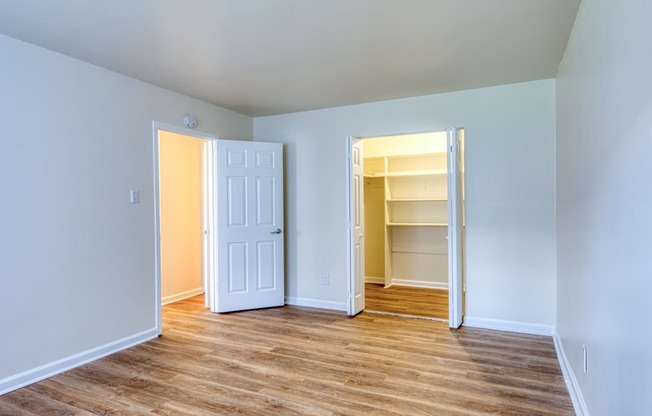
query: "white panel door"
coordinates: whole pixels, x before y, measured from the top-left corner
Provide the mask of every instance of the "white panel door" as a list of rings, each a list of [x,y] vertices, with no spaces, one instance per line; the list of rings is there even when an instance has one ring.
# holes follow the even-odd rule
[[[364,185],[363,152],[362,139],[352,139],[348,146],[350,150],[348,168],[351,173],[348,177],[352,178],[349,188],[349,214],[348,218],[350,233],[350,254],[351,258],[349,262],[353,278],[349,280],[349,285],[348,314],[352,316],[357,314],[363,310],[365,306],[364,281],[365,274],[364,269]]]
[[[283,165],[282,144],[276,143],[217,140],[216,160],[217,214],[217,265],[216,290],[212,310],[216,313],[279,306],[284,305],[284,249],[283,226]]]
[[[463,322],[463,242],[462,189],[461,131],[454,128],[447,130],[448,146],[448,221],[448,233],[449,289],[449,327],[458,328]]]

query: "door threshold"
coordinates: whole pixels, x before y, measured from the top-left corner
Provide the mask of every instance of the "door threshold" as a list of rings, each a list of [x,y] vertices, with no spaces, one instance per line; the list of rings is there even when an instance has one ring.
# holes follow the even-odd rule
[[[431,320],[432,321],[448,323],[450,320],[446,319],[430,317],[414,315],[395,313],[389,312],[377,311],[366,309],[364,309],[364,312],[375,314],[394,316],[399,317],[413,319]]]

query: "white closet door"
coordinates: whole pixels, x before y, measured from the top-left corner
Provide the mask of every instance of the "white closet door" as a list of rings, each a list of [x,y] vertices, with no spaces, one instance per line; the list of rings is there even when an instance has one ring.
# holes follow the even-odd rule
[[[449,291],[449,327],[458,328],[463,323],[463,247],[462,243],[463,235],[462,198],[462,178],[461,131],[454,128],[447,130],[448,146],[448,233]]]
[[[351,245],[349,252],[350,257],[349,262],[353,279],[349,279],[348,314],[352,316],[357,314],[363,310],[365,306],[364,281],[365,274],[364,267],[365,262],[364,257],[364,189],[363,146],[362,139],[351,139],[347,144],[350,150],[348,165],[352,180],[349,186],[349,202],[348,217],[349,227],[351,235],[349,240]]]
[[[217,172],[216,184],[217,188],[217,270],[215,303],[212,308],[214,312],[226,312],[284,305],[284,255],[283,222],[283,165],[282,144],[274,143],[218,140],[215,165]]]

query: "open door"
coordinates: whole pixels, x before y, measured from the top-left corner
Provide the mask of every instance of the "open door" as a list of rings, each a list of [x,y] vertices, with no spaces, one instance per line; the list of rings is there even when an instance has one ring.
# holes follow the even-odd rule
[[[365,306],[364,283],[364,193],[363,145],[361,139],[348,137],[347,142],[348,155],[347,166],[348,173],[347,177],[352,179],[347,185],[348,191],[348,199],[349,261],[350,273],[353,278],[349,278],[348,299],[348,315],[353,316],[361,312]]]
[[[448,252],[449,274],[449,328],[459,328],[463,322],[463,281],[464,277],[463,262],[463,202],[462,139],[463,130],[452,128],[447,130],[448,152],[447,174],[448,184]]]
[[[280,306],[284,305],[284,248],[283,227],[283,159],[282,144],[276,143],[217,140],[215,155],[216,182],[217,262],[216,290],[211,308],[213,312],[226,312]]]

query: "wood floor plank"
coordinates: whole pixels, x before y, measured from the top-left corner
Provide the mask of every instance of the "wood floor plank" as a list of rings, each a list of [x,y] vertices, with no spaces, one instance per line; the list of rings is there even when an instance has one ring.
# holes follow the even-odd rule
[[[79,389],[71,383],[62,383],[56,380],[48,379],[30,387],[34,392],[52,400],[68,404],[87,412],[87,414],[130,414],[137,413],[136,409],[132,406],[128,404],[124,404],[116,400],[107,400],[106,395],[97,395],[85,390]],[[141,407],[140,412],[152,410],[147,408],[143,410]],[[0,414],[6,414],[1,412]]]
[[[20,389],[7,396],[6,403],[16,409],[16,414],[25,415],[47,415],[54,414],[62,416],[76,416],[84,413],[82,409],[77,408],[61,401],[48,399],[43,400],[39,394],[32,389]]]
[[[405,286],[398,286],[394,285],[386,288],[381,284],[369,283],[365,283],[365,309],[369,311],[439,319],[448,320],[448,290],[424,288]]]
[[[340,312],[294,307],[277,308],[219,315],[210,313],[203,307],[203,296],[164,306],[163,312],[164,331],[161,337],[0,397],[0,415],[145,415],[376,415],[389,416],[412,415],[573,415],[573,409],[560,371],[552,341],[547,337],[465,328],[452,331],[442,322],[366,313],[351,319]]]

